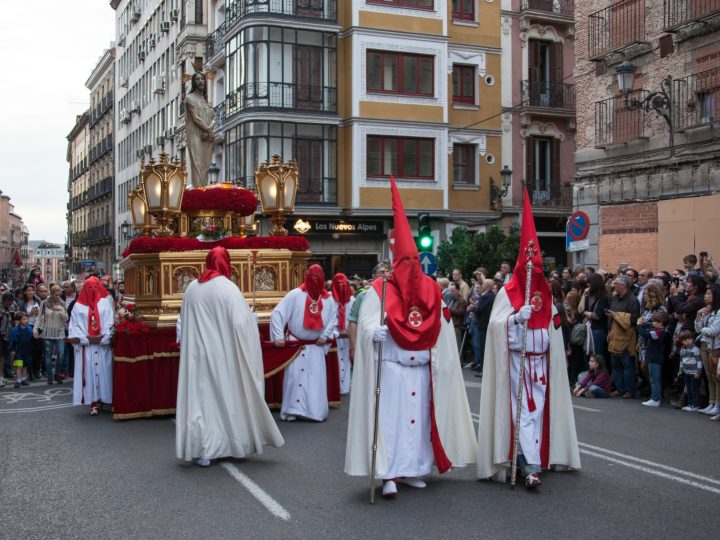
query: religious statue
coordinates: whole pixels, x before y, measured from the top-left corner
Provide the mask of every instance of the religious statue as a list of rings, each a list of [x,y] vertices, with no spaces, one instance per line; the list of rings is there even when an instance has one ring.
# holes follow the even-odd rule
[[[215,116],[215,112],[207,100],[207,81],[205,75],[199,71],[192,76],[190,93],[185,98],[187,141],[187,147],[189,158],[191,183],[193,187],[202,187],[208,185],[208,172],[212,160]]]

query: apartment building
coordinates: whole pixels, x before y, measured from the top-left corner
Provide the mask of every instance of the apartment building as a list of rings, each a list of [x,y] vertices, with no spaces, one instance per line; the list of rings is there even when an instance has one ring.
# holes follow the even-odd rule
[[[15,286],[21,284],[26,277],[27,268],[26,264],[28,257],[28,229],[24,224],[21,216],[15,212],[10,196],[0,190],[0,281]]]
[[[139,182],[141,158],[158,157],[161,151],[185,161],[185,137],[183,99],[185,92],[183,78],[192,75],[197,67],[201,67],[205,52],[206,25],[204,0],[112,0],[110,4],[116,13],[115,110],[116,127],[115,142],[115,209],[114,230],[117,237],[116,256],[120,257],[130,238],[122,235],[122,224],[131,222],[128,205],[128,195]]]
[[[502,144],[503,168],[512,173],[513,182],[509,190],[495,190],[495,205],[503,209],[503,222],[506,227],[516,219],[522,203],[523,186],[527,187],[533,207],[538,234],[545,260],[552,265],[566,266],[568,262],[565,243],[565,224],[572,210],[572,182],[575,177],[575,88],[573,74],[575,59],[575,0],[502,0],[502,85],[503,125]]]
[[[612,271],[622,262],[641,268],[672,270],[680,266],[683,255],[705,251],[720,254],[718,210],[720,203],[720,147],[718,133],[720,123],[720,0],[592,0],[576,4],[577,40],[575,78],[577,86],[577,183],[574,188],[574,207],[585,211],[590,218],[590,250],[576,254],[576,262],[601,266]]]
[[[28,257],[26,265],[29,269],[37,265],[40,269],[41,274],[44,278],[46,283],[59,283],[67,278],[65,246],[48,242],[44,240],[38,241],[29,240],[28,245]]]
[[[90,258],[90,247],[86,240],[91,221],[90,207],[86,202],[90,186],[89,164],[90,158],[90,134],[89,123],[90,113],[87,111],[77,116],[75,125],[67,136],[68,148],[66,158],[69,164],[68,187],[69,198],[68,207],[68,266],[72,274],[76,275],[82,272],[83,265],[90,266],[95,265],[95,260]]]
[[[208,1],[208,31],[206,69],[215,72],[209,99],[217,106],[222,170],[224,178],[252,188],[254,167],[276,153],[298,162],[300,181],[295,215],[289,226],[301,219],[316,260],[329,272],[366,273],[378,259],[388,258],[387,236],[391,222],[389,176],[395,175],[412,224],[418,212],[430,212],[435,240],[444,239],[457,225],[480,230],[502,216],[490,203],[490,180],[500,183],[501,145],[501,94],[500,3],[483,0],[292,0],[261,2],[246,0]]]

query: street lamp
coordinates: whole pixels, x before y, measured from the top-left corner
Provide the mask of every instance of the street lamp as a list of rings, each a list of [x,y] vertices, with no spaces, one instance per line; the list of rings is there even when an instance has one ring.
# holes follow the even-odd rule
[[[672,117],[672,79],[671,75],[667,75],[661,82],[660,90],[652,92],[645,90],[640,90],[646,95],[640,100],[628,96],[633,90],[635,74],[637,67],[630,62],[626,60],[617,66],[616,71],[617,82],[620,91],[623,95],[625,100],[625,106],[628,111],[635,111],[641,109],[647,113],[652,110],[660,116],[665,119],[669,127],[669,136],[670,156],[674,156],[674,137]]]
[[[219,169],[216,164],[214,160],[208,170],[208,183],[212,185],[217,183],[219,178],[220,169]]]
[[[177,158],[170,164],[168,155],[163,152],[160,156],[160,162],[156,163],[152,157],[146,167],[141,162],[141,180],[145,202],[147,206],[147,213],[153,216],[158,225],[154,235],[162,237],[172,236],[175,232],[170,226],[174,215],[180,215],[182,199],[185,188],[185,176],[184,166],[181,166]]]
[[[126,220],[124,220],[120,227],[121,229],[121,233],[123,237],[123,243],[127,242],[128,236],[129,235],[130,223]]]
[[[490,179],[490,195],[491,203],[494,209],[499,209],[502,203],[502,198],[506,196],[511,185],[512,172],[506,164],[500,172],[502,186],[501,188],[496,185],[492,176]]]
[[[262,164],[256,165],[255,176],[255,181],[258,188],[263,213],[271,214],[272,228],[268,234],[272,236],[283,236],[289,233],[283,226],[286,220],[286,216],[293,214],[298,184],[298,168],[294,161],[283,163],[279,154],[274,154],[270,163],[266,162]]]

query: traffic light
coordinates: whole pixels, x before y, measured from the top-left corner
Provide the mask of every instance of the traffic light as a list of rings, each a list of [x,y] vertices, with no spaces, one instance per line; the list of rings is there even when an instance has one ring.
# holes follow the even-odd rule
[[[418,234],[416,238],[416,244],[419,252],[432,252],[434,241],[430,225],[430,215],[427,213],[419,213],[417,217],[418,223]]]

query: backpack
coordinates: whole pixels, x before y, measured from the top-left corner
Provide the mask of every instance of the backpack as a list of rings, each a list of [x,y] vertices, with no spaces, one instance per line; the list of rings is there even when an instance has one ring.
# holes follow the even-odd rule
[[[587,334],[587,328],[585,323],[576,323],[571,330],[570,337],[569,339],[571,344],[575,345],[580,346],[584,345],[586,340]]]

